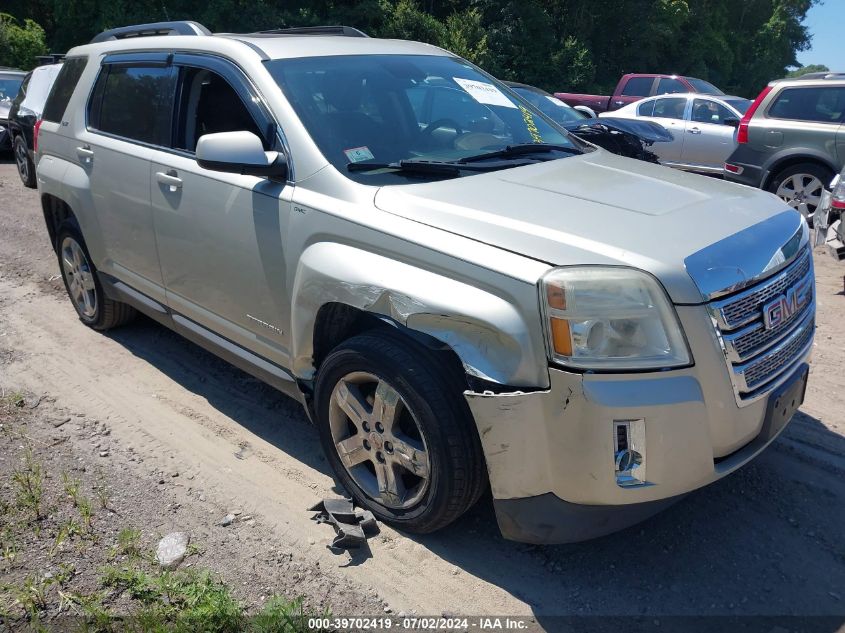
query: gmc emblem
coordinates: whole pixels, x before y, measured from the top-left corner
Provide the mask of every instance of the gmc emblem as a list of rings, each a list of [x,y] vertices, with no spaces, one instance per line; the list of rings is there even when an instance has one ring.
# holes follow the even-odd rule
[[[808,277],[789,288],[786,292],[763,305],[764,328],[768,330],[776,328],[793,317],[809,304],[812,299],[812,280]]]

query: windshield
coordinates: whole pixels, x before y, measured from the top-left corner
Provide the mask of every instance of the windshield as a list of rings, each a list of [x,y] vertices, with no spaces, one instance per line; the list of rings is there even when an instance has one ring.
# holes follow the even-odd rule
[[[721,95],[725,93],[708,82],[700,79],[687,77],[687,81],[693,86],[696,92],[704,94]]]
[[[724,102],[731,106],[740,113],[744,115],[751,105],[752,101],[745,99],[725,99]]]
[[[518,86],[511,86],[513,90],[538,109],[560,125],[581,121],[589,117],[549,94]]]
[[[11,77],[7,76],[0,76],[0,101],[5,100],[11,100],[15,98],[17,94],[24,77],[24,75],[16,76]]]
[[[401,161],[456,161],[526,143],[548,143],[576,150],[582,146],[528,104],[513,96],[504,86],[462,59],[446,56],[408,55],[362,55],[358,56],[330,56],[274,60],[265,63],[323,154],[336,167],[351,178],[370,184],[398,183],[410,177],[400,170],[366,170],[366,164],[397,164]],[[566,153],[555,154],[553,158],[564,157]]]

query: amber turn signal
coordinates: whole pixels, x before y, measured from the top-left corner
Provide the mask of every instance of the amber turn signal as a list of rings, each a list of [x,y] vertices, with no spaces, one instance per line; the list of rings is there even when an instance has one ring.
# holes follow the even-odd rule
[[[556,353],[562,356],[572,356],[572,341],[570,329],[568,321],[564,319],[550,318],[550,327],[554,349]]]

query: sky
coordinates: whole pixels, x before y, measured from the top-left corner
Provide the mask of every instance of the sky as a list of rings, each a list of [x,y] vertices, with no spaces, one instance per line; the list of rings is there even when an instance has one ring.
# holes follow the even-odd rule
[[[823,64],[835,71],[845,71],[845,49],[842,45],[842,28],[845,23],[845,0],[822,0],[822,3],[813,6],[808,13],[804,23],[808,28],[812,36],[811,49],[798,53],[797,60],[804,66],[812,64]]]

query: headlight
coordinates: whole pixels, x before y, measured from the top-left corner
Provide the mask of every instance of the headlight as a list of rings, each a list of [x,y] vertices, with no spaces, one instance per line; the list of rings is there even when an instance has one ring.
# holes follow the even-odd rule
[[[545,309],[546,335],[550,358],[555,362],[574,368],[604,370],[658,369],[689,365],[690,354],[674,309],[661,285],[649,274],[629,267],[561,267],[546,274],[541,283],[541,302]]]

